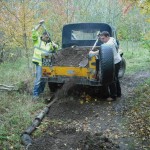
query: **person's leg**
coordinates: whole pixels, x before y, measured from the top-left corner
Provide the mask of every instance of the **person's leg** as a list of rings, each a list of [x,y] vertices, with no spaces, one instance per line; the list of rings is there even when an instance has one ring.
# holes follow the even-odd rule
[[[40,81],[40,94],[43,93],[46,83],[42,78]],[[41,73],[42,75],[42,72]]]
[[[117,97],[121,97],[121,92],[120,81],[118,80],[116,81],[117,93]]]
[[[121,89],[120,82],[118,77],[120,66],[120,62],[116,64],[115,67],[115,71],[116,83],[117,93],[117,97],[121,97]]]
[[[115,63],[115,74],[114,81],[108,86],[109,88],[110,93],[110,97],[115,100],[117,96],[117,81],[116,74],[117,70],[116,65]]]
[[[101,93],[101,97],[105,99],[106,99],[110,96],[109,91],[108,85],[104,85],[100,88],[102,88]]]
[[[116,99],[117,95],[117,93],[116,82],[115,81],[109,85],[110,95],[110,96],[112,99]]]
[[[41,81],[42,73],[42,67],[38,65],[36,65],[36,78],[34,83],[33,96],[39,96],[40,93],[43,92],[45,86],[45,82]]]

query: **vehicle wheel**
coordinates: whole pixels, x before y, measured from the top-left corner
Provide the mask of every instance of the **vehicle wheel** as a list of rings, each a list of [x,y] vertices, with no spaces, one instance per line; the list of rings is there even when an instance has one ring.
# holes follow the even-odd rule
[[[114,77],[114,58],[112,48],[105,44],[102,44],[99,53],[100,62],[98,63],[100,63],[99,66],[99,71],[100,81],[102,85],[109,84],[113,81]]]
[[[58,84],[56,83],[48,82],[48,85],[51,92],[56,92],[56,91],[58,88]]]
[[[123,77],[126,69],[126,62],[124,58],[122,56],[122,58],[119,71],[118,77],[121,78]]]

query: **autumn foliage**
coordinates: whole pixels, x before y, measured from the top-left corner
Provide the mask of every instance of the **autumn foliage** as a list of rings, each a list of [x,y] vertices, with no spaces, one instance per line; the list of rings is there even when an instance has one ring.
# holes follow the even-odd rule
[[[31,31],[34,26],[38,24],[41,19],[44,19],[48,31],[50,32],[52,40],[60,44],[61,46],[61,36],[63,25],[68,23],[81,22],[105,22],[110,24],[122,30],[119,37],[122,37],[122,39],[127,39],[123,34],[127,31],[129,27],[128,23],[123,25],[120,20],[125,16],[136,7],[140,7],[141,11],[145,16],[150,13],[150,4],[148,0],[143,1],[135,0],[113,0],[115,1],[107,0],[90,1],[84,0],[56,0],[58,1],[50,0],[44,0],[42,1],[38,0],[32,1],[34,0],[16,0],[12,1],[0,0],[0,22],[1,20],[0,27],[0,42],[1,52],[4,53],[4,49],[10,52],[14,53],[13,49],[22,49],[23,56],[26,56],[27,58],[32,55],[32,46],[33,46],[31,38]],[[149,17],[145,17],[145,22],[150,22]],[[134,23],[129,26],[137,26]],[[141,33],[137,33],[139,34],[133,35],[135,37]],[[143,32],[142,29],[137,32]],[[131,17],[131,13],[127,18]],[[144,35],[146,30],[144,30]],[[139,37],[136,38],[139,40]],[[3,55],[0,56],[1,58]]]

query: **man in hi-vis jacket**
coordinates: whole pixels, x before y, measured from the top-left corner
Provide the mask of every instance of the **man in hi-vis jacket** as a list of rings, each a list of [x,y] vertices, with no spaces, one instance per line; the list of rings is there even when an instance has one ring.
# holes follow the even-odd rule
[[[51,40],[50,35],[47,31],[43,32],[42,36],[40,37],[38,33],[38,29],[43,25],[44,21],[45,20],[41,20],[37,26],[32,30],[32,38],[34,46],[34,51],[32,61],[36,66],[36,78],[34,82],[33,95],[33,101],[39,100],[38,99],[40,94],[43,93],[45,86],[45,82],[41,80],[42,74],[42,54],[48,54],[46,53],[50,54],[53,53],[58,49],[58,45],[57,45],[53,42]]]

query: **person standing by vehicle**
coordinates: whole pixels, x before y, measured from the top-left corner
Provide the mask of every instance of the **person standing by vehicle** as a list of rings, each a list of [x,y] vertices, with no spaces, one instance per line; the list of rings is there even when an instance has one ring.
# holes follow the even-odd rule
[[[45,82],[41,79],[42,75],[42,54],[51,54],[57,50],[58,49],[58,45],[57,45],[53,42],[51,40],[50,35],[47,31],[43,32],[42,36],[40,38],[38,31],[39,28],[43,25],[44,21],[45,20],[41,20],[37,26],[32,30],[32,38],[34,46],[34,51],[32,61],[35,64],[36,68],[36,78],[34,82],[33,95],[33,99],[31,100],[35,101],[38,100],[40,94],[44,91],[45,85],[46,82]]]
[[[119,53],[118,52],[118,46],[116,41],[112,36],[111,38],[109,32],[105,31],[103,31],[99,36],[101,41],[104,43],[108,44],[112,49],[113,51],[114,57],[115,73],[115,79],[114,79],[115,81],[109,85],[108,86],[110,94],[110,98],[109,96],[108,100],[115,100],[117,96],[118,97],[121,97],[121,88],[118,76],[120,67],[121,59],[121,57]]]
[[[98,35],[99,39],[100,40],[104,43],[108,45],[112,48],[114,57],[115,73],[115,77],[114,82],[107,86],[109,87],[106,89],[108,89],[109,97],[108,96],[107,100],[114,100],[118,97],[121,97],[121,88],[118,76],[120,67],[121,59],[121,57],[119,53],[118,52],[118,46],[116,41],[112,36],[111,38],[109,32],[105,31],[102,32]],[[89,54],[91,56],[98,55],[99,51],[94,51],[96,52],[90,51]]]

